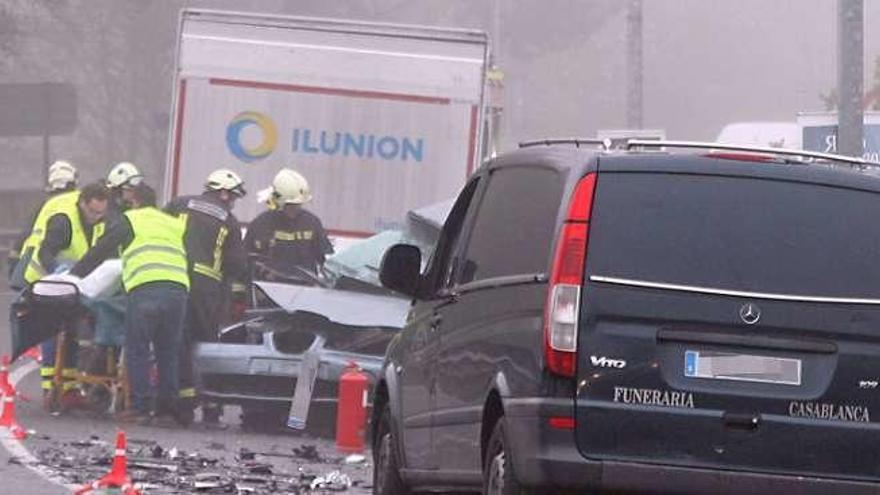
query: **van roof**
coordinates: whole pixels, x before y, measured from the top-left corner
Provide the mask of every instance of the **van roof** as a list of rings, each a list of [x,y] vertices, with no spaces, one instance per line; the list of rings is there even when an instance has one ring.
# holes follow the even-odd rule
[[[710,150],[662,149],[605,150],[594,145],[585,147],[562,144],[552,144],[543,146],[531,146],[504,153],[484,165],[488,171],[504,167],[529,165],[547,167],[563,171],[574,170],[576,178],[595,169],[684,173],[705,173],[785,180],[794,180],[876,191],[880,191],[880,167],[825,161],[810,162],[779,158],[764,154],[734,153],[714,153]]]

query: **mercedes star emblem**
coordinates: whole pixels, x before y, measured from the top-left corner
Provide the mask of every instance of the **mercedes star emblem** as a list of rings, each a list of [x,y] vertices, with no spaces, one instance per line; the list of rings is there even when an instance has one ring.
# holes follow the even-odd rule
[[[758,322],[761,316],[761,312],[760,308],[756,305],[752,303],[746,303],[741,307],[739,311],[739,315],[743,322],[749,325],[754,324]]]

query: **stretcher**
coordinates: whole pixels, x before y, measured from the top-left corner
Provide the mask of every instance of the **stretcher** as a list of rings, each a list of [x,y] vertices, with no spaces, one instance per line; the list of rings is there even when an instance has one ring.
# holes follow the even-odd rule
[[[129,407],[130,393],[125,370],[123,353],[125,301],[118,288],[118,259],[106,263],[84,279],[61,275],[50,275],[28,287],[13,302],[10,313],[13,359],[45,340],[55,339],[54,372],[47,394],[48,407],[52,412],[63,410],[62,393],[71,387],[84,395],[84,405],[95,412],[121,411]],[[65,364],[69,362],[67,341],[73,339],[83,340],[77,359],[76,372],[65,374]],[[103,351],[87,360],[89,346]]]

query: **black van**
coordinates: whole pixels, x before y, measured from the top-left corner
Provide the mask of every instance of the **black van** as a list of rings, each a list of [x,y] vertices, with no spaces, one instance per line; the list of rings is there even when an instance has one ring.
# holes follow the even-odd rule
[[[408,324],[390,345],[374,400],[373,431],[375,492],[389,495],[417,489],[482,489],[484,493],[558,492],[565,489],[687,493],[880,493],[880,430],[880,178],[873,167],[798,157],[736,150],[672,153],[667,149],[600,152],[560,145],[527,147],[497,158],[478,171],[463,189],[444,226],[434,255],[423,274],[418,248],[397,244],[386,254],[380,275],[384,285],[414,297]]]

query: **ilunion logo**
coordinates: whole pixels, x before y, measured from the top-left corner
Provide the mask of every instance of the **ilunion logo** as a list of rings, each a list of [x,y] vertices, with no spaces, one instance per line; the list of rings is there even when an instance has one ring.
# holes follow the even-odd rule
[[[277,143],[278,135],[276,126],[268,117],[261,113],[250,111],[240,113],[234,117],[227,127],[226,134],[226,142],[231,153],[241,161],[250,162],[266,157],[273,151]],[[256,126],[262,132],[262,140],[260,144],[254,147],[246,147],[242,142],[242,131],[248,126]]]

